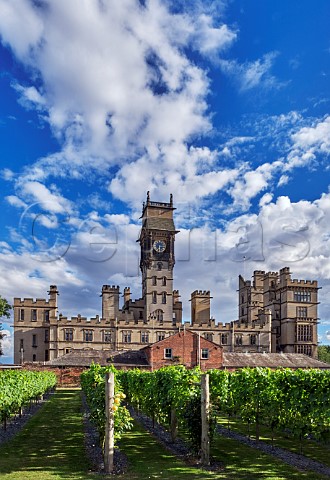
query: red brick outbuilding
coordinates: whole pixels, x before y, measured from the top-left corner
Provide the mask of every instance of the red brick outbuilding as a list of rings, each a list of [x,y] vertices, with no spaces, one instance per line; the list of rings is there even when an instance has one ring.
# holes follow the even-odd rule
[[[185,365],[188,369],[200,365],[202,370],[206,370],[216,368],[221,368],[223,363],[223,351],[222,347],[188,330],[183,330],[177,333],[157,342],[142,349],[145,353],[148,361],[152,369],[158,369],[164,366],[179,364]]]

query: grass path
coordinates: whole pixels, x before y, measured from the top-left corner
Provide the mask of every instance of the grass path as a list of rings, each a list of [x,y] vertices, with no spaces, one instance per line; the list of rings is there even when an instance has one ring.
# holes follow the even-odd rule
[[[320,462],[330,467],[330,444],[325,445],[312,440],[304,439],[302,443],[303,447],[303,455],[312,459]],[[279,431],[274,431],[274,446],[280,447],[288,450],[299,455],[300,451],[300,443],[297,439],[290,437]],[[250,434],[251,438],[255,440],[255,427],[251,425],[250,432],[247,425],[238,418],[230,418],[230,429],[235,432],[248,436]],[[260,440],[269,444],[272,444],[272,433],[271,429],[261,424],[259,427],[260,436]],[[218,421],[224,428],[228,428],[228,418],[219,415]]]
[[[4,480],[74,480],[98,477],[86,474],[89,466],[84,454],[83,440],[84,436],[81,415],[80,391],[74,390],[57,390],[48,402],[31,418],[23,429],[13,438],[0,448],[0,478]]]
[[[99,480],[106,477],[88,472],[89,464],[85,456],[83,441],[84,437],[81,412],[80,392],[76,390],[58,390],[14,438],[0,447],[0,480]],[[152,479],[175,480],[250,480],[260,479],[271,480],[313,480],[326,478],[309,472],[300,472],[264,454],[230,439],[218,438],[213,453],[216,458],[224,462],[225,470],[215,473],[210,473],[192,468],[182,463],[167,451],[148,433],[140,425],[135,425],[133,430],[127,433],[121,441],[121,448],[126,454],[130,463],[129,471],[123,475],[107,477],[117,480],[141,480]]]

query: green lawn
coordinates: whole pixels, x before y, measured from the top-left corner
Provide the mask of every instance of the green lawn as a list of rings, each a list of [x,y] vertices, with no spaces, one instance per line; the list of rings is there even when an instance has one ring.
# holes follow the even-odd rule
[[[303,455],[312,459],[320,462],[330,467],[330,444],[326,445],[315,441],[304,439],[302,442],[302,447]],[[274,445],[291,451],[300,454],[300,444],[299,440],[289,437],[278,431],[276,431],[274,435]],[[239,419],[233,417],[230,421],[230,429],[234,431],[248,436],[249,432],[251,438],[255,440],[255,429],[254,425],[250,425],[250,432],[247,424],[245,424]],[[272,434],[271,429],[262,425],[260,427],[260,440],[272,444]],[[227,429],[228,426],[228,419],[224,417],[219,417],[218,422]]]
[[[76,390],[58,390],[44,406],[28,422],[21,432],[0,448],[0,478],[6,480],[58,480],[72,480],[85,479],[89,465],[87,460],[84,456],[83,437],[83,428],[80,407],[80,392]]]
[[[94,480],[106,477],[89,472],[89,464],[84,453],[80,392],[76,390],[58,390],[52,397],[26,425],[22,431],[9,442],[0,447],[0,479],[7,480],[75,480],[81,479]],[[133,429],[124,436],[121,442],[121,448],[126,454],[130,464],[128,473],[111,478],[121,480],[144,480],[148,479],[181,480],[199,479],[204,480],[218,479],[227,480],[253,480],[257,479],[282,480],[319,480],[327,478],[310,472],[302,473],[271,457],[233,440],[218,437],[212,455],[224,463],[224,470],[214,473],[198,470],[184,464],[168,452],[148,433],[140,425],[135,425]]]
[[[295,469],[269,455],[231,439],[217,436],[211,453],[213,457],[224,464],[224,469],[217,472],[200,471],[184,466],[158,445],[150,434],[146,433],[139,425],[135,425],[134,430],[126,434],[121,442],[121,447],[128,457],[131,466],[126,475],[116,477],[121,480],[137,480],[157,478],[164,479],[186,479],[190,478],[206,480],[210,479],[219,480],[257,480],[325,480],[327,477],[311,472],[302,472]]]

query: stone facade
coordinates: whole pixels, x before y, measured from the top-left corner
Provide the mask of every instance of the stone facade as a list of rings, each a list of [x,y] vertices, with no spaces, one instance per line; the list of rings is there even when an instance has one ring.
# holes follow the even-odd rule
[[[51,361],[75,350],[107,350],[118,351],[137,350],[159,341],[166,339],[181,331],[188,330],[221,347],[228,352],[296,352],[316,356],[317,334],[317,282],[291,280],[289,268],[284,268],[278,273],[254,272],[252,283],[239,276],[239,319],[226,324],[216,322],[210,315],[211,296],[209,291],[197,290],[191,294],[191,322],[182,323],[182,307],[179,291],[173,289],[173,271],[175,264],[175,237],[178,232],[175,228],[173,217],[174,210],[172,196],[169,202],[151,202],[149,194],[142,210],[142,226],[139,238],[140,248],[140,266],[142,274],[142,297],[132,301],[129,287],[125,287],[122,293],[117,285],[102,285],[102,314],[89,319],[80,315],[69,318],[58,313],[57,297],[58,291],[55,285],[50,286],[48,299],[14,298],[14,362],[18,364],[25,362],[44,362]]]
[[[284,267],[278,272],[255,271],[252,281],[245,281],[240,275],[239,280],[239,324],[252,324],[256,322],[260,311],[270,312],[272,320],[271,335],[272,353],[280,352],[305,354],[317,358],[318,291],[318,281],[292,279],[289,267]]]

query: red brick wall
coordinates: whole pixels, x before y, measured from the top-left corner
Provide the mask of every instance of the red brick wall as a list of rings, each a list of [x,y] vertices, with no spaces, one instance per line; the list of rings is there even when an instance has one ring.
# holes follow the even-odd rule
[[[195,367],[198,363],[198,358],[199,340],[197,335],[190,332],[186,331],[169,337],[145,349],[148,360],[153,369],[157,369],[169,365],[182,364],[189,368]],[[201,337],[200,340],[200,349],[207,348],[209,351],[209,360],[200,360],[201,369],[206,370],[214,368],[221,368],[223,361],[223,352],[221,347]],[[164,359],[164,352],[166,348],[172,348],[172,359]]]
[[[88,367],[65,367],[61,368],[57,367],[53,367],[41,364],[35,363],[25,363],[22,367],[23,369],[30,370],[42,371],[46,370],[51,371],[55,373],[57,377],[57,386],[60,387],[62,386],[65,387],[67,386],[74,387],[80,386],[80,375]]]

